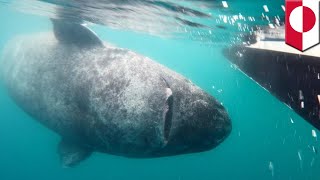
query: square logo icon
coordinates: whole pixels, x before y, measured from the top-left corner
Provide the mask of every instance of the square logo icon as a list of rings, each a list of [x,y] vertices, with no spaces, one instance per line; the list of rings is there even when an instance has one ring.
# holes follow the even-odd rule
[[[285,25],[285,43],[301,51],[304,51],[311,48],[319,43],[319,0],[286,0]]]

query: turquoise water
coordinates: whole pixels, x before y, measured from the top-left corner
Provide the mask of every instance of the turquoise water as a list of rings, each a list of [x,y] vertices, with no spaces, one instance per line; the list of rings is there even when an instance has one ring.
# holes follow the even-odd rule
[[[154,159],[131,159],[105,154],[96,153],[75,168],[62,168],[56,149],[60,137],[38,123],[20,109],[8,96],[6,91],[1,84],[0,89],[0,180],[38,179],[58,180],[72,179],[82,180],[95,179],[170,179],[183,180],[206,179],[286,179],[299,180],[320,178],[320,164],[319,155],[312,150],[312,146],[319,150],[319,141],[310,133],[315,129],[284,104],[276,99],[252,80],[230,64],[228,60],[222,55],[220,46],[207,44],[187,38],[169,38],[134,32],[123,29],[113,29],[100,25],[91,27],[102,39],[119,47],[127,48],[149,57],[189,78],[196,84],[218,99],[226,107],[232,120],[233,128],[230,136],[218,147],[210,151],[201,153]],[[50,22],[46,16],[41,16],[26,14],[1,5],[0,10],[1,29],[0,40],[0,50],[4,47],[7,41],[16,35],[47,31],[51,29]],[[240,1],[234,3],[245,14],[256,13],[254,8],[263,6],[253,1],[242,6]],[[249,7],[251,11],[243,11]],[[279,3],[273,6],[278,7]]]

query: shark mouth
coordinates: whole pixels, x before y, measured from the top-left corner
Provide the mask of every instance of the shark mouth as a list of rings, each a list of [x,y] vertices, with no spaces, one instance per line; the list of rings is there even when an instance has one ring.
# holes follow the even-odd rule
[[[164,107],[163,117],[164,121],[163,132],[163,136],[165,144],[167,143],[170,135],[170,132],[172,124],[173,108],[173,94],[171,89],[167,81],[163,78],[162,78],[164,81],[166,85],[166,90],[165,88],[166,94],[166,99]]]

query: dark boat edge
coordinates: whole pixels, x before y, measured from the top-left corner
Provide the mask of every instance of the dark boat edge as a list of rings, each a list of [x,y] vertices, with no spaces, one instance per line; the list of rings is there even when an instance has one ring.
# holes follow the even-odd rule
[[[320,74],[320,57],[292,53],[281,51],[281,49],[273,50],[258,48],[253,48],[247,45],[236,45],[231,47],[230,47],[223,50],[223,54],[235,65],[246,74],[254,79],[258,83],[281,101],[291,107],[294,111],[320,131]]]

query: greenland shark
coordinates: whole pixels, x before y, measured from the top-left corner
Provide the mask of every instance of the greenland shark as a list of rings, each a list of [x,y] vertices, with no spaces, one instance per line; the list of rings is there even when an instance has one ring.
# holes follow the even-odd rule
[[[9,41],[4,50],[1,63],[1,76],[8,93],[21,109],[45,126],[61,136],[61,141],[58,146],[58,153],[63,165],[69,167],[75,166],[95,152],[105,153],[132,158],[150,158],[168,156],[206,151],[212,149],[224,141],[230,133],[232,128],[231,121],[224,107],[213,97],[195,85],[188,79],[151,59],[138,54],[132,51],[116,47],[100,40],[96,34],[84,25],[65,21],[52,19],[53,32],[24,35],[19,36]]]

